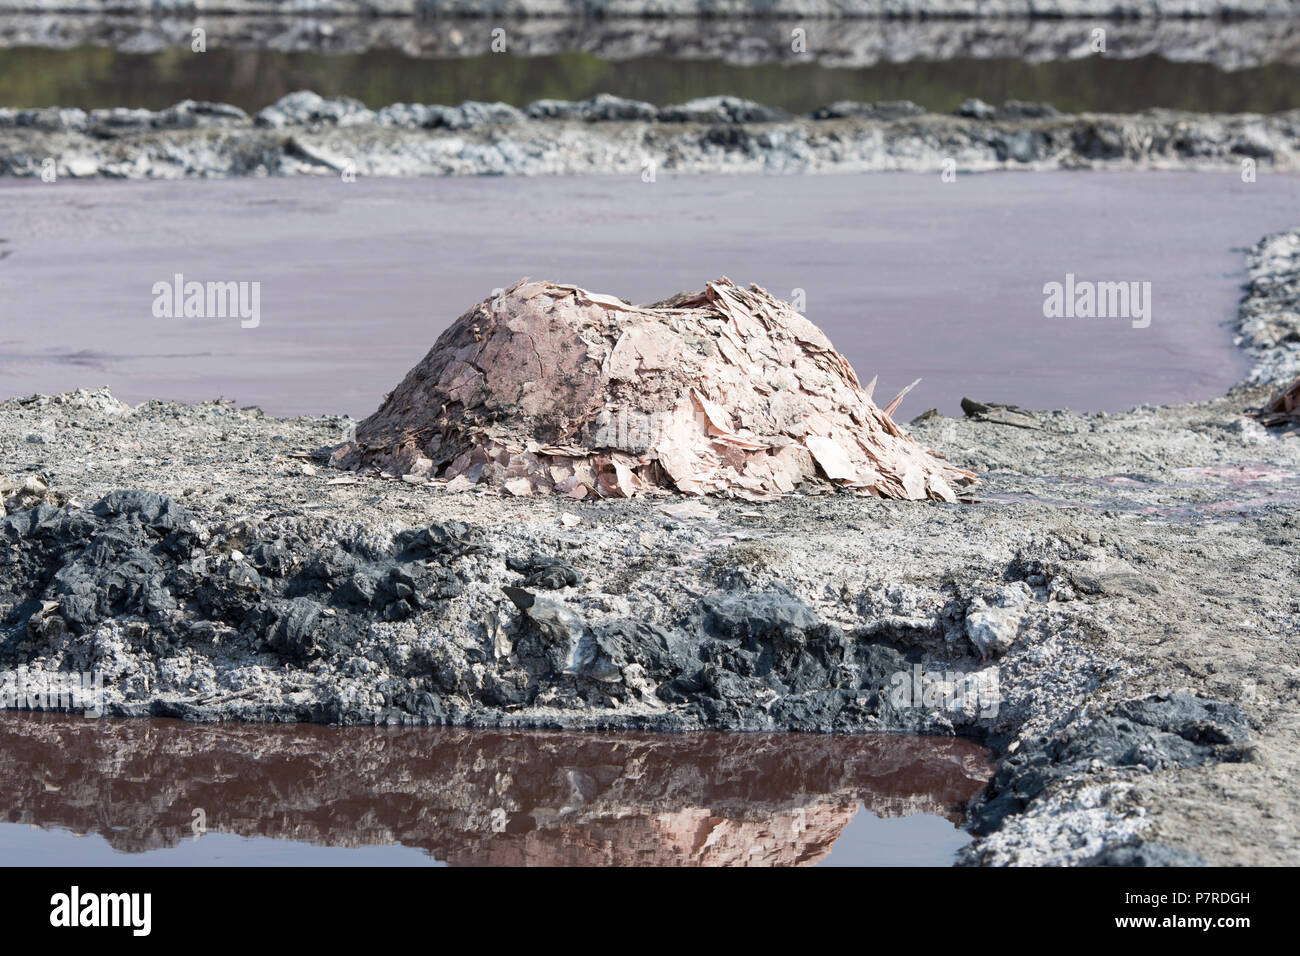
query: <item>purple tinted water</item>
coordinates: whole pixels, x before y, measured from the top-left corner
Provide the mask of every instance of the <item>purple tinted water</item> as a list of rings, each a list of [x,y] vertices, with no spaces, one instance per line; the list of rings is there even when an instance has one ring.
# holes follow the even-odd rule
[[[260,179],[166,183],[69,182],[0,184],[0,397],[108,384],[124,400],[233,398],[275,414],[370,413],[448,324],[477,300],[523,276],[571,282],[645,303],[723,275],[789,297],[803,289],[807,312],[866,379],[878,373],[884,398],[920,375],[924,382],[905,400],[901,418],[933,406],[955,414],[962,395],[1031,407],[1118,411],[1137,404],[1198,400],[1221,394],[1245,371],[1228,329],[1244,277],[1242,250],[1265,233],[1300,223],[1300,178],[1266,174],[1250,185],[1234,174],[1046,172],[968,175],[946,185],[937,175],[892,174],[791,177],[692,177],[496,178],[396,180]],[[1042,287],[1071,273],[1088,280],[1152,282],[1151,327],[1137,330],[1125,319],[1044,319]],[[244,330],[235,319],[155,319],[152,287],[180,272],[189,280],[261,282],[261,323]]]

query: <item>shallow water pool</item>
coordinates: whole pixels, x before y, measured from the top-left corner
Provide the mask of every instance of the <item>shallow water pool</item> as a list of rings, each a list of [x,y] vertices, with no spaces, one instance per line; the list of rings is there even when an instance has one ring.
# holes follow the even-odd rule
[[[13,865],[770,865],[947,865],[970,838],[960,827],[967,804],[979,793],[992,770],[986,749],[968,740],[895,735],[681,734],[363,728],[269,725],[194,725],[172,720],[117,720],[9,711],[0,714],[0,787],[6,795],[0,826],[0,861]]]

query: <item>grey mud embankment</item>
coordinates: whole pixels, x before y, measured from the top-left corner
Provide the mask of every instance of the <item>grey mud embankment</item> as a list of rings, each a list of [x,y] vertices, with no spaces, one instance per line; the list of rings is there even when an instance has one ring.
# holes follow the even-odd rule
[[[100,176],[135,179],[300,174],[390,176],[683,172],[786,173],[909,171],[1025,169],[1084,168],[1236,169],[1247,163],[1278,172],[1297,169],[1300,110],[1271,114],[1214,115],[1155,110],[1133,115],[1091,114],[1063,115],[1048,105],[1010,101],[999,108],[971,99],[952,115],[929,114],[912,102],[834,103],[799,118],[735,96],[709,97],[667,107],[605,95],[578,102],[540,100],[520,109],[506,104],[469,102],[456,107],[397,103],[375,111],[349,98],[327,100],[307,91],[290,94],[251,117],[235,106],[187,101],[158,112],[120,108],[87,111],[57,108],[0,110],[0,176]]]
[[[1291,783],[1300,772],[1299,609],[1300,446],[1295,429],[1264,429],[1249,416],[1296,357],[1300,232],[1266,238],[1254,251],[1240,330],[1257,363],[1256,383],[1213,402],[1090,415],[971,405],[965,419],[926,413],[909,427],[916,439],[983,477],[976,502],[952,506],[798,494],[766,505],[678,497],[588,502],[453,492],[436,483],[330,470],[317,453],[344,440],[351,422],[338,418],[272,419],[228,403],[123,405],[101,390],[0,402],[6,517],[0,520],[0,669],[26,680],[43,671],[102,672],[107,713],[226,720],[665,730],[906,731],[977,736],[997,749],[1000,767],[972,819],[966,864],[1298,863],[1300,798]]]
[[[0,48],[70,49],[84,46],[105,47],[136,55],[190,48],[196,24],[204,28],[209,49],[351,54],[390,49],[412,57],[435,59],[484,56],[492,52],[493,27],[505,27],[511,56],[533,57],[582,52],[613,62],[652,57],[719,61],[736,67],[778,62],[860,68],[882,63],[1012,59],[1032,63],[1063,61],[1094,54],[1094,30],[1105,29],[1107,59],[1124,60],[1157,55],[1174,63],[1205,63],[1229,71],[1280,63],[1300,64],[1300,21],[1290,17],[1231,19],[969,19],[787,18],[597,17],[449,18],[263,14],[186,16],[183,11],[145,14],[7,14],[0,1]],[[805,45],[797,50],[791,39],[796,28],[804,31]]]
[[[1297,12],[1296,0],[168,0],[166,11],[211,14],[262,14],[460,17],[553,17],[662,18],[683,17],[767,19],[789,17],[826,18],[1080,18],[1212,18],[1285,17]],[[0,0],[0,13],[155,13],[157,0]]]

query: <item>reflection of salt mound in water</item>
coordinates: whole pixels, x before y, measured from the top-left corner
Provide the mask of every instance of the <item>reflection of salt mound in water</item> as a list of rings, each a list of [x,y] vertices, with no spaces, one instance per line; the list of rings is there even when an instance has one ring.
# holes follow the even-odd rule
[[[561,825],[555,829],[531,831],[520,840],[490,844],[451,862],[467,865],[558,865],[562,866],[651,865],[748,866],[814,865],[824,860],[859,808],[851,799],[774,812],[770,817],[756,821],[729,819],[702,807],[649,815],[633,814],[622,818],[593,820],[578,826]]]
[[[568,285],[524,281],[474,307],[458,319],[358,431],[355,443],[336,451],[334,462],[344,466],[376,466],[390,474],[495,486],[517,495],[552,491],[576,497],[626,497],[652,490],[723,494],[756,500],[822,485],[888,498],[957,501],[956,489],[974,480],[906,438],[890,417],[902,395],[882,410],[822,332],[792,308],[756,286],[744,291],[723,278],[699,291],[644,308]]]
[[[0,784],[10,795],[8,821],[100,834],[119,850],[139,851],[177,845],[192,834],[191,808],[205,807],[208,830],[340,846],[396,844],[419,847],[455,864],[800,864],[823,859],[860,804],[882,817],[927,812],[958,820],[990,773],[983,749],[966,740],[877,735],[688,734],[679,735],[326,728],[316,726],[188,725],[175,722],[10,714],[0,717]]]

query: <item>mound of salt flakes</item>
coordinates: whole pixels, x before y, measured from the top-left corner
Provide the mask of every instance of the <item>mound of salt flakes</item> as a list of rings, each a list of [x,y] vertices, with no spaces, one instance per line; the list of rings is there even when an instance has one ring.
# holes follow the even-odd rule
[[[355,441],[336,449],[330,461],[339,468],[370,468],[411,481],[447,481],[451,491],[485,484],[515,495],[557,493],[577,498],[677,493],[726,495],[757,501],[821,487],[897,499],[954,501],[974,477],[914,443],[890,418],[902,395],[882,409],[872,403],[872,383],[864,390],[850,365],[812,323],[756,285],[744,291],[723,277],[702,290],[643,307],[569,285],[524,280],[460,316],[373,415],[358,426]]]

